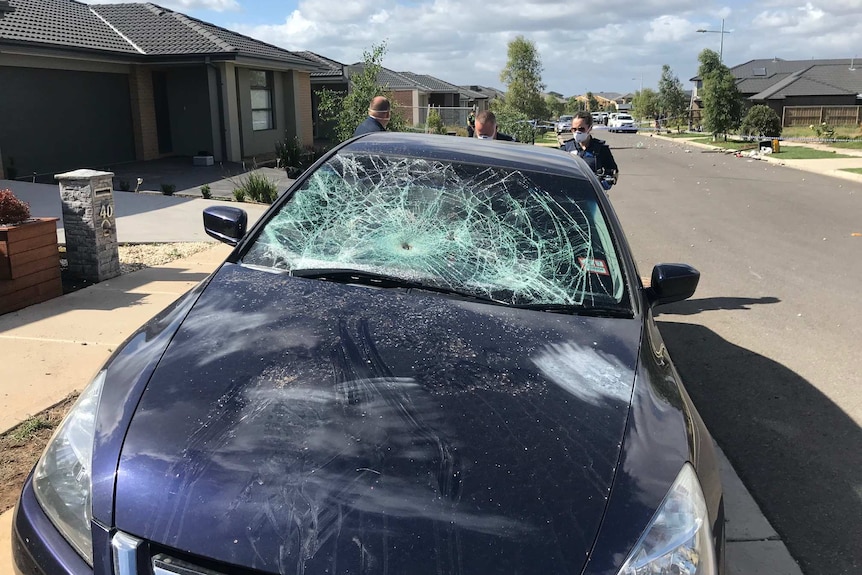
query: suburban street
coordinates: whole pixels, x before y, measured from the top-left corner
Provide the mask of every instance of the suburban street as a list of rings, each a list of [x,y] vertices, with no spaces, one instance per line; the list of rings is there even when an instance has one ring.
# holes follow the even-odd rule
[[[697,267],[703,276],[693,299],[661,309],[657,319],[669,350],[701,415],[749,490],[807,575],[862,574],[862,482],[858,475],[862,467],[862,397],[859,392],[862,376],[862,184],[793,169],[781,165],[714,152],[647,135],[610,134],[597,130],[594,135],[608,141],[620,166],[620,182],[609,194],[626,230],[642,276],[648,277],[654,263],[685,262]]]

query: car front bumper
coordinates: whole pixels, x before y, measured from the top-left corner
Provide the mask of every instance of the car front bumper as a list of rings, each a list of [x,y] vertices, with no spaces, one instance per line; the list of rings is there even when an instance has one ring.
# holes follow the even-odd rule
[[[11,538],[12,542],[12,560],[15,575],[93,575],[93,570],[68,543],[50,521],[37,501],[32,486],[30,477],[26,482],[14,514]]]

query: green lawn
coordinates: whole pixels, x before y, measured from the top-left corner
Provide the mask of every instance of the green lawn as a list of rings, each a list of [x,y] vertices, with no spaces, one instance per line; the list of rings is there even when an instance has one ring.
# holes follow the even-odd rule
[[[828,151],[815,149],[799,146],[790,146],[782,145],[780,153],[774,155],[778,158],[788,160],[819,159],[827,159],[846,158],[855,157],[849,155]]]
[[[786,138],[817,138],[816,131],[806,126],[807,127],[786,127],[782,129],[781,137]],[[842,139],[850,139],[862,137],[862,133],[858,127],[852,126],[835,126],[834,131],[833,138]]]
[[[862,174],[862,168],[846,168],[848,169],[843,169],[840,171],[845,171],[853,173]]]
[[[823,150],[819,150],[801,146],[796,146],[782,145],[779,153],[775,154],[776,158],[787,160],[818,159],[829,159],[855,157],[844,154],[840,154],[833,151]],[[759,142],[735,140],[730,138],[726,141],[720,138],[716,141],[712,141],[711,137],[693,139],[694,142],[710,145],[725,149],[745,151],[759,148]]]
[[[744,150],[756,149],[759,147],[757,142],[734,140],[729,138],[725,142],[721,136],[715,141],[713,141],[712,136],[702,137],[693,139],[692,141],[698,143],[711,145],[725,149]]]
[[[670,133],[665,133],[660,134],[664,137],[675,138],[698,138],[702,137],[702,133],[692,132],[688,132],[678,133],[674,131]],[[645,133],[648,129],[644,129]]]
[[[826,143],[831,147],[847,149],[862,149],[862,139],[857,141],[849,142],[836,142]]]

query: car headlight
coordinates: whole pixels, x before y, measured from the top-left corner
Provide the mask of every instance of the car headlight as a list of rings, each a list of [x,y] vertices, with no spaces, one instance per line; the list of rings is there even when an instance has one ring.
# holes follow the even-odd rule
[[[716,575],[717,569],[712,537],[707,508],[697,476],[692,466],[686,463],[646,529],[620,570],[619,575],[640,575],[672,573],[682,575]]]
[[[33,476],[33,487],[37,500],[53,524],[86,561],[92,566],[92,541],[90,524],[92,517],[91,492],[91,465],[96,413],[105,379],[106,372],[102,370],[82,393],[52,437],[35,468]]]

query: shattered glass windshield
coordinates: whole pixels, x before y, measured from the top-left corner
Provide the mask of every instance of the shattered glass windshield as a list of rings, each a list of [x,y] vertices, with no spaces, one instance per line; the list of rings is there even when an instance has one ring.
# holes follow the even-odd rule
[[[614,246],[591,185],[584,180],[509,168],[400,156],[340,153],[316,170],[267,223],[243,258],[241,263],[301,275],[301,270],[347,269],[399,278],[438,290],[445,289],[519,306],[630,307],[624,299],[624,282]]]

